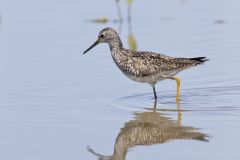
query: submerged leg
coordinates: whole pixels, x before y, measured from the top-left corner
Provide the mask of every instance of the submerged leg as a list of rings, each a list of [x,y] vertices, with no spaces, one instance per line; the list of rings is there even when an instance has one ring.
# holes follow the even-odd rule
[[[180,126],[182,125],[182,111],[178,102],[175,104],[177,104],[177,108],[178,116],[177,121],[177,125]]]
[[[157,97],[156,90],[155,89],[155,85],[152,85],[154,94],[154,98],[156,101]]]

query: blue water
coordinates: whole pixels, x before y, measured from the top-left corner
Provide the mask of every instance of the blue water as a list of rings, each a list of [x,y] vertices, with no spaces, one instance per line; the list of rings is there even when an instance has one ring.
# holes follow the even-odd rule
[[[115,1],[79,1],[75,0],[59,1],[1,0],[0,6],[0,159],[7,160],[18,160],[88,159],[92,160],[97,158],[116,159],[125,159],[115,155],[117,150],[120,156],[125,150],[126,159],[199,159],[238,160],[240,156],[239,150],[240,98],[240,77],[239,64],[240,36],[239,1],[235,0],[207,1],[180,0],[166,1],[133,1],[131,8],[131,33],[136,41],[139,50],[146,50],[158,52],[177,57],[190,57],[205,56],[211,59],[206,64],[183,71],[178,75],[181,79],[181,101],[179,105],[175,103],[176,82],[168,80],[159,82],[157,86],[158,98],[156,113],[152,111],[154,103],[151,86],[142,84],[131,81],[121,73],[114,63],[110,55],[108,46],[103,44],[96,47],[87,54],[82,56],[82,52],[96,40],[98,32],[107,25],[121,32],[121,36],[124,46],[128,48],[129,25],[127,21],[127,1],[120,1],[123,20],[122,26],[114,21],[118,18]],[[178,129],[199,134],[193,138],[177,136],[171,136],[180,134]],[[101,24],[88,22],[101,17],[107,17],[109,22]]]

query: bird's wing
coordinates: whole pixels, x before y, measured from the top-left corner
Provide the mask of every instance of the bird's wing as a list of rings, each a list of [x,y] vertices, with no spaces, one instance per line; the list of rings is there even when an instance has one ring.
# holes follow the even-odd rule
[[[192,62],[187,59],[181,58],[175,58],[161,54],[150,52],[137,52],[134,54],[130,57],[133,65],[132,70],[138,71],[139,74],[142,74],[142,76],[146,76],[158,73],[162,73],[174,70],[179,70],[190,67],[192,64]]]

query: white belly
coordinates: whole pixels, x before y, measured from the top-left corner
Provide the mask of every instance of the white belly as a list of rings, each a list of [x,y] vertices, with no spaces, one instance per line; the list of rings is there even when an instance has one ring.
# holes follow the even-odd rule
[[[171,73],[161,73],[149,76],[144,77],[140,77],[129,74],[126,74],[124,73],[127,77],[134,81],[144,83],[148,83],[153,84],[159,81],[167,79],[167,78],[164,77],[168,76],[166,77],[171,77],[175,75],[180,71],[178,70],[174,71],[171,71]]]

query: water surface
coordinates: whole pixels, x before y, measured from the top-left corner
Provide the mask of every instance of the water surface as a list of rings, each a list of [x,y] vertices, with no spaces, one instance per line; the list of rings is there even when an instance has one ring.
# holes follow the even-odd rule
[[[199,1],[187,0],[161,1],[134,1],[131,7],[131,29],[127,20],[127,5],[126,1],[120,1],[123,22],[121,26],[114,21],[118,18],[115,1],[56,1],[2,0],[0,4],[0,119],[0,159],[9,160],[22,159],[26,160],[49,159],[106,159],[198,159],[238,160],[240,156],[239,149],[240,99],[240,79],[239,64],[240,36],[239,1],[235,0],[210,1],[204,0]],[[153,111],[154,103],[151,87],[146,84],[135,83],[126,78],[115,65],[110,55],[108,45],[98,45],[87,56],[81,53],[94,42],[99,31],[107,25],[119,30],[124,46],[129,47],[128,40],[130,34],[136,42],[138,50],[148,50],[155,51],[178,57],[186,57],[207,56],[210,60],[206,64],[185,71],[179,74],[182,80],[180,105],[175,103],[175,91],[176,87],[174,81],[162,81],[157,86],[159,99],[156,105],[156,112]],[[107,17],[110,22],[101,24],[88,22],[103,16]]]

